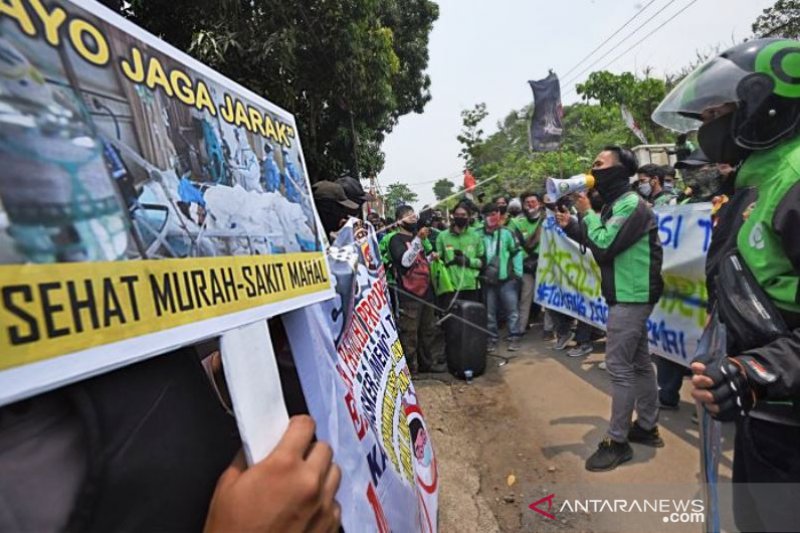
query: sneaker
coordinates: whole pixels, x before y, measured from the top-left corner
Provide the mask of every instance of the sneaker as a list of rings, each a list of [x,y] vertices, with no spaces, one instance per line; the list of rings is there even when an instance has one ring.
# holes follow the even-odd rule
[[[653,447],[658,448],[664,447],[664,440],[659,436],[659,431],[657,426],[648,431],[644,429],[635,421],[629,431],[628,436],[629,443],[631,442]]]
[[[607,366],[605,361],[603,361],[598,364],[598,368],[602,370],[607,370]]]
[[[487,348],[486,350],[487,354],[492,354],[496,352],[497,350],[497,343],[490,340],[487,344]]]
[[[575,335],[574,331],[571,331],[564,335],[558,338],[556,343],[553,349],[560,350],[564,350],[567,346],[567,344],[573,340]]]
[[[521,348],[520,343],[518,339],[511,339],[513,340],[509,340],[508,347],[508,351],[514,352],[515,351],[519,351]]]
[[[590,344],[581,344],[567,351],[567,357],[581,357],[586,356],[591,354],[593,350],[593,346]]]
[[[620,443],[606,437],[599,445],[597,451],[586,461],[585,466],[586,470],[593,472],[597,472],[613,470],[622,463],[629,461],[633,458],[633,450],[628,442]]]
[[[678,411],[679,409],[679,404],[666,404],[659,401],[658,405],[660,410],[667,411]]]

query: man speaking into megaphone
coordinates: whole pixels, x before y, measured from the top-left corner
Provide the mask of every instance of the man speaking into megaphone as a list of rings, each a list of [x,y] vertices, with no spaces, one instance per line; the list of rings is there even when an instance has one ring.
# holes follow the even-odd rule
[[[647,321],[664,288],[661,274],[662,252],[655,215],[648,205],[630,186],[630,177],[636,173],[638,165],[635,155],[630,150],[610,145],[597,155],[591,171],[595,187],[606,204],[598,215],[591,208],[591,202],[585,193],[579,194],[574,204],[580,216],[577,221],[561,208],[555,215],[558,223],[572,239],[587,244],[600,268],[602,293],[608,304],[606,365],[612,381],[612,410],[607,436],[585,464],[588,471],[607,471],[633,458],[630,441],[661,448],[664,444],[658,433],[657,383],[648,348]],[[580,186],[580,178],[565,180],[567,187]],[[637,421],[630,425],[634,407],[637,412]]]

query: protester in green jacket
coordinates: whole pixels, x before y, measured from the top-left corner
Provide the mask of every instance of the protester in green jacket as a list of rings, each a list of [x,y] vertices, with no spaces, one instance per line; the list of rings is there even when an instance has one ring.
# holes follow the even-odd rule
[[[598,191],[606,203],[599,216],[593,211],[587,195],[581,194],[575,203],[582,219],[577,223],[568,213],[556,212],[556,220],[574,240],[584,243],[592,252],[601,270],[601,288],[608,305],[606,366],[612,382],[612,412],[607,436],[585,464],[588,471],[611,470],[634,456],[629,441],[656,447],[664,445],[657,428],[658,412],[656,379],[650,357],[647,323],[650,315],[663,290],[661,271],[663,254],[655,215],[644,199],[630,190],[629,178],[636,173],[638,164],[635,155],[629,150],[611,145],[598,154],[592,169]],[[637,412],[637,421],[631,426],[634,407]]]
[[[538,193],[526,192],[520,196],[523,209],[523,213],[508,224],[517,239],[520,249],[520,254],[523,264],[523,272],[520,291],[519,314],[519,323],[522,333],[527,329],[534,297],[536,267],[538,260],[541,232],[541,224],[544,218],[542,211],[541,198]]]
[[[494,204],[487,204],[483,209],[485,224],[482,236],[484,243],[486,257],[484,271],[484,292],[487,308],[487,328],[490,332],[488,348],[489,353],[496,351],[499,336],[497,320],[501,305],[504,314],[507,318],[508,330],[509,351],[520,350],[519,341],[522,332],[519,326],[519,303],[518,280],[523,276],[522,259],[514,234],[507,228],[503,226],[503,221],[499,208]]]
[[[453,210],[453,222],[450,228],[440,233],[436,242],[436,249],[440,259],[444,262],[455,290],[458,294],[458,299],[478,302],[482,301],[479,277],[482,268],[485,251],[482,235],[469,227],[471,213],[469,204],[462,202]],[[445,308],[449,307],[457,293],[446,294],[440,305]]]

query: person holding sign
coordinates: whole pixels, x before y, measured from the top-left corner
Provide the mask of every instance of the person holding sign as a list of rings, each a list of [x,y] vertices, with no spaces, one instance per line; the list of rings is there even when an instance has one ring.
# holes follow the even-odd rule
[[[601,269],[602,293],[609,305],[607,329],[608,334],[606,364],[612,383],[612,412],[607,436],[600,444],[597,451],[585,462],[588,471],[608,471],[633,458],[630,441],[654,447],[664,446],[657,427],[658,415],[656,378],[649,352],[647,321],[663,290],[663,281],[661,276],[662,252],[655,215],[644,199],[630,189],[629,178],[637,172],[637,159],[631,151],[617,146],[608,146],[594,160],[592,173],[596,180],[596,187],[606,204],[599,215],[592,210],[589,198],[583,192],[578,196],[575,206],[581,218],[577,222],[564,209],[556,213],[557,222],[573,240],[586,243]],[[639,417],[631,426],[634,407]]]

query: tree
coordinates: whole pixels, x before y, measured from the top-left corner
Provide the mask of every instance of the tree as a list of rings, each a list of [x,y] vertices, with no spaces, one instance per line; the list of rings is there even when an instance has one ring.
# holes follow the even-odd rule
[[[437,201],[441,201],[453,195],[454,191],[455,183],[448,179],[444,178],[439,180],[434,184],[433,189],[434,194]]]
[[[409,205],[415,203],[418,199],[418,195],[409,188],[407,184],[396,182],[388,186],[388,190],[385,199],[387,206],[393,209],[401,205]]]
[[[650,118],[654,110],[666,95],[666,84],[664,80],[647,77],[641,79],[628,72],[616,74],[606,71],[598,71],[590,74],[585,83],[576,85],[576,91],[586,101],[593,99],[598,101],[601,106],[616,108],[618,114],[620,105],[625,105],[630,111],[651,143],[670,141],[670,133],[653,122]]]
[[[305,0],[301,2],[266,0],[132,0],[119,10],[128,18],[229,77],[296,115],[311,179],[334,178],[346,173],[358,177],[377,174],[383,167],[382,142],[402,115],[421,111],[430,99],[430,79],[425,72],[428,61],[428,41],[433,23],[438,17],[438,5],[430,0]],[[120,4],[111,0],[103,0],[108,5]]]
[[[794,39],[800,38],[800,0],[778,0],[772,7],[765,9],[752,26],[753,32],[759,37],[782,37]]]
[[[458,156],[465,160],[467,167],[471,168],[474,167],[476,154],[475,150],[483,141],[484,130],[479,127],[481,122],[488,116],[485,103],[478,103],[471,109],[461,111],[462,123],[462,133],[456,138],[463,146]]]

